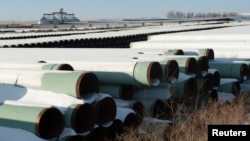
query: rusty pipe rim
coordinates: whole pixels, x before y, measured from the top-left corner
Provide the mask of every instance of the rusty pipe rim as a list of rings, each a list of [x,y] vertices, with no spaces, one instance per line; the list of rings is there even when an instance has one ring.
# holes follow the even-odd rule
[[[96,115],[96,124],[100,126],[107,127],[111,125],[116,116],[117,111],[116,106],[116,104],[114,100],[112,99],[114,98],[109,97],[105,97],[100,100],[96,101],[94,107]]]
[[[176,60],[168,60],[165,68],[165,79],[166,79],[168,83],[175,83],[177,80],[179,76],[179,66]]]
[[[174,50],[174,55],[184,55],[184,53],[182,49],[178,49]]]
[[[196,75],[197,66],[197,62],[195,58],[191,57],[189,57],[186,62],[185,67],[185,73],[187,74]]]
[[[69,64],[60,64],[57,69],[58,70],[72,71],[74,71],[74,68]]]
[[[200,56],[198,59],[197,64],[197,75],[199,76],[203,76],[207,75],[209,66],[208,63],[208,57],[204,56]]]
[[[241,65],[240,70],[240,82],[242,82],[248,79],[248,70],[249,72],[248,68],[249,69],[247,65],[247,63],[246,65],[245,63]]]
[[[214,86],[214,87],[218,88],[220,85],[220,79],[221,77],[219,71],[215,71],[212,75],[212,82]]]
[[[76,97],[79,98],[84,98],[85,95],[88,95],[92,93],[99,93],[100,85],[99,86],[99,81],[95,74],[90,72],[85,72],[87,73],[82,73],[79,77],[76,84]]]
[[[151,62],[149,65],[147,72],[147,79],[149,83],[151,86],[155,86],[159,85],[160,81],[162,80],[163,74],[161,66],[159,62]]]
[[[52,139],[50,138],[58,137],[62,132],[64,128],[64,119],[62,113],[56,108],[44,108],[39,114],[36,120],[35,129],[35,131],[36,135],[44,139]]]
[[[209,48],[210,49],[206,49],[204,55],[208,57],[208,60],[214,60],[214,50]]]
[[[240,86],[240,82],[239,81],[236,81],[232,82],[232,84],[231,90],[232,94],[236,95],[234,96],[240,95],[241,87]]]

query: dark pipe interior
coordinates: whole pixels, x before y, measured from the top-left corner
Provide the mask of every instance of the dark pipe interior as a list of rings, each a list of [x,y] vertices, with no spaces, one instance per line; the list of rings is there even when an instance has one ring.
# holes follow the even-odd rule
[[[77,93],[77,97],[80,98],[84,97],[84,95],[87,95],[91,93],[99,93],[100,86],[99,85],[99,81],[95,74],[89,72],[87,73],[83,73],[79,78],[76,86],[77,88],[76,87],[77,92],[75,93]]]
[[[45,139],[50,139],[56,137],[58,137],[60,135],[64,128],[64,119],[62,114],[58,109],[54,108],[46,108],[48,109],[44,109],[40,114],[38,118],[38,122],[36,126],[36,134],[42,138]]]

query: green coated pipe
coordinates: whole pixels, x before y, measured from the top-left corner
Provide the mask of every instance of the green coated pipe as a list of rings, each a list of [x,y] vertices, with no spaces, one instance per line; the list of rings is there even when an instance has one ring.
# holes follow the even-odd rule
[[[139,85],[154,86],[159,84],[162,79],[163,75],[162,69],[160,63],[156,61],[141,61],[128,60],[124,61],[101,61],[87,62],[89,61],[83,62],[67,62],[70,64],[74,67],[75,70],[84,70],[93,72],[97,77],[100,82],[100,83],[107,84],[105,83],[112,84],[127,84],[131,85],[132,84],[135,86]]]
[[[228,78],[221,78],[220,82],[221,80],[221,82],[220,86],[219,86],[217,91],[222,92],[231,93],[235,95],[239,95],[241,90],[240,83],[238,79]]]
[[[176,60],[172,59],[168,59],[170,60],[160,61],[158,62],[160,63],[162,68],[163,76],[162,82],[173,83],[175,83],[177,80],[179,76],[179,66]]]
[[[205,49],[200,48],[202,49],[197,49],[193,50],[195,49],[192,49],[188,50],[190,49],[184,50],[184,55],[189,55],[200,56],[204,56],[208,57],[209,60],[214,60],[214,50],[210,48],[203,48]]]
[[[204,49],[198,49],[198,52],[199,56],[204,56],[208,57],[208,60],[214,60],[214,50],[211,48],[208,48]]]
[[[28,106],[19,106],[13,105],[1,104],[0,107],[0,125],[3,126],[15,128],[18,128],[29,131],[44,139],[50,139],[59,136],[63,130],[64,126],[64,121],[62,113],[57,109],[55,108],[34,107]]]
[[[170,95],[175,97],[176,98],[183,98],[192,97],[196,97],[197,93],[197,90],[195,78],[194,79],[191,75],[187,75],[183,73],[179,73],[180,76],[176,83],[171,84],[163,83],[160,84],[159,87],[165,88],[169,91]]]
[[[114,98],[118,98],[126,100],[131,100],[133,96],[134,91],[134,87],[133,85],[117,84],[118,85],[114,84],[100,84],[100,92],[102,93],[106,93],[110,95]]]
[[[95,122],[95,113],[94,109],[92,105],[88,103],[84,103],[86,104],[81,104],[73,105],[67,108],[68,109],[64,112],[65,126],[66,127],[74,129],[75,132],[77,133],[81,133],[90,131],[94,128]]]
[[[17,69],[30,69],[34,70],[32,69],[39,70],[65,70],[72,71],[74,70],[72,66],[70,64],[62,63],[19,63],[9,62],[7,63],[0,63],[0,68]]]
[[[193,57],[182,57],[172,56],[171,58],[177,61],[177,62],[179,66],[179,72],[180,72],[192,75],[196,75],[197,66],[197,62],[195,58]]]
[[[248,68],[247,64],[243,63],[238,63],[234,62],[236,63],[231,62],[213,61],[209,61],[209,68],[211,68],[218,69],[218,70],[220,73],[221,77],[226,78],[235,78],[239,80],[241,82],[245,81],[246,79],[247,81],[248,73]]]
[[[155,86],[159,85],[159,84],[163,77],[163,74],[160,63],[159,62],[155,62],[141,61],[142,62],[137,62],[134,68],[133,74],[134,76],[135,81],[148,86]]]
[[[16,69],[0,69],[0,72],[5,72],[4,75],[0,75],[0,82],[3,83],[12,84],[29,88],[41,90],[46,90],[58,93],[63,93],[77,98],[81,98],[91,93],[98,93],[99,91],[99,81],[95,74],[91,73],[92,72],[80,71],[60,71],[38,70]]]

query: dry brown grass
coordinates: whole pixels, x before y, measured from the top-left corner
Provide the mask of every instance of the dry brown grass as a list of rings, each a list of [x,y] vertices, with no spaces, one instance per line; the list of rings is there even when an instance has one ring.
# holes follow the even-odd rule
[[[250,92],[247,92],[238,97],[233,101],[229,103],[221,104],[216,102],[212,102],[206,105],[204,105],[200,108],[193,108],[198,110],[189,111],[191,110],[182,110],[176,113],[172,124],[165,124],[153,125],[148,123],[144,123],[141,127],[145,132],[144,134],[139,134],[134,130],[129,130],[123,134],[117,137],[116,141],[207,141],[207,134],[208,132],[207,125],[212,124],[250,124],[250,119],[247,115],[249,116],[250,110]]]

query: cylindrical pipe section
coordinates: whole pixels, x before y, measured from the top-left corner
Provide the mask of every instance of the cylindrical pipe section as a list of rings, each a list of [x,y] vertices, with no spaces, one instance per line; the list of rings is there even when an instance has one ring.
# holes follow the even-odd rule
[[[57,71],[39,70],[7,69],[0,69],[0,72],[4,72],[5,75],[0,76],[0,83],[14,84],[19,86],[23,86],[29,88],[43,90],[47,90],[58,93],[63,93],[77,98],[81,98],[91,93],[98,93],[99,91],[99,81],[95,74],[91,73],[92,72],[76,71]]]
[[[34,107],[28,106],[21,106],[2,104],[0,107],[0,125],[3,126],[15,128],[20,128],[31,132],[44,139],[50,139],[59,136],[63,130],[64,126],[64,121],[62,113],[57,109],[55,108]]]
[[[130,108],[125,108],[117,107],[117,110],[116,119],[118,119],[122,121],[125,128],[135,128],[135,129],[139,126],[139,122],[137,120],[136,114],[134,110]]]
[[[208,64],[209,60],[208,62],[208,57],[204,56],[198,56],[200,57],[196,57],[197,61],[197,76],[205,76],[208,72],[209,65]]]
[[[110,95],[114,98],[119,98],[125,100],[131,100],[133,96],[134,91],[134,87],[133,85],[117,84],[118,85],[112,84],[100,84],[100,92],[102,93],[106,93]]]
[[[161,61],[159,63],[164,66],[162,66],[164,74],[163,81],[165,80],[166,82],[171,83],[175,83],[177,80],[179,76],[179,66],[176,60],[172,59],[174,60],[169,59],[171,60]]]
[[[235,95],[240,95],[241,90],[240,83],[238,79],[228,78],[221,78],[220,81],[221,81],[220,86],[219,86],[217,91],[222,92],[231,93]]]
[[[134,110],[135,111],[138,123],[141,123],[143,121],[145,110],[145,108],[141,102],[136,100],[126,100],[118,99],[114,99],[115,103],[116,103],[117,107],[128,108],[130,108]]]
[[[87,62],[70,62],[70,63],[74,68],[76,70],[84,70],[91,71],[96,75],[100,82],[100,83],[117,84],[128,84],[139,85],[153,86],[159,84],[162,79],[163,75],[163,74],[160,63],[159,62],[145,61],[140,62],[136,61],[130,61],[126,60],[128,61],[117,61],[119,62],[114,61],[102,62],[103,61]]]
[[[208,73],[212,75],[212,83],[214,84],[214,88],[218,88],[220,85],[220,78],[221,80],[220,72],[216,69],[209,68],[208,71]]]
[[[7,62],[9,63],[0,63],[0,68],[15,69],[29,69],[34,70],[32,69],[37,70],[65,70],[72,71],[74,70],[72,66],[70,64],[62,63],[23,63],[19,62],[21,63]],[[42,62],[41,60],[40,62]]]
[[[137,62],[134,68],[134,73],[133,73],[135,80],[142,84],[149,86],[155,86],[159,85],[159,84],[163,77],[163,74],[161,66],[159,62],[155,62],[141,61],[142,62]]]
[[[65,126],[73,129],[77,133],[89,132],[90,131],[94,128],[95,122],[95,113],[94,109],[92,105],[88,103],[83,103],[85,104],[79,104],[70,106],[64,114],[65,124]]]
[[[206,76],[200,77],[196,77],[195,79],[197,86],[197,90],[198,94],[200,94],[204,92],[207,93],[211,92],[211,91],[213,88],[214,87],[212,74],[207,74]]]
[[[96,115],[96,124],[100,126],[107,127],[111,125],[116,116],[117,111],[116,106],[116,104],[113,98],[104,94],[100,94],[101,96],[97,99],[92,104],[94,107]]]
[[[170,94],[176,98],[180,98],[195,97],[197,96],[197,88],[195,78],[192,77],[192,76],[181,73],[180,72],[180,76],[177,82],[172,84],[167,84],[161,85],[161,87],[165,87],[169,92]]]
[[[179,66],[179,71],[186,74],[193,75],[195,76],[196,75],[197,65],[197,60],[193,57],[175,57],[174,59],[176,60]]]
[[[245,81],[246,79],[247,81],[248,75],[248,68],[247,64],[243,63],[238,63],[234,62],[236,63],[229,62],[209,61],[209,68],[211,68],[218,69],[218,70],[220,73],[221,77],[226,78],[235,78],[239,80],[241,82]]]

